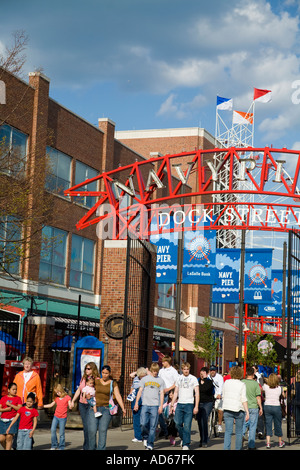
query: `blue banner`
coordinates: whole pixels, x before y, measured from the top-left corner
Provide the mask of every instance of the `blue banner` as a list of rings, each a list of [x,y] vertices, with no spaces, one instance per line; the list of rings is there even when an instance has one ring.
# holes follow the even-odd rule
[[[261,304],[258,307],[258,316],[263,316],[282,317],[282,303],[283,281],[283,270],[272,270],[271,296],[272,303],[267,305]]]
[[[215,280],[216,266],[216,230],[201,230],[199,231],[188,231],[184,233],[183,267],[182,274],[182,284],[199,284],[203,285],[214,284]]]
[[[156,283],[161,284],[175,284],[177,281],[177,271],[178,249],[178,236],[181,236],[181,234],[177,232],[173,233],[167,233],[156,235],[151,235],[150,242],[157,246],[156,269]],[[155,222],[152,222],[151,227],[151,231],[154,231],[156,228]],[[170,218],[168,227],[173,226],[173,222],[172,218]]]
[[[215,284],[212,289],[212,303],[229,303],[234,304],[239,303],[240,279],[240,257],[241,249],[216,249],[216,271]]]
[[[272,249],[248,249],[245,254],[245,265],[244,288],[244,303],[249,304],[254,304],[271,303],[272,301],[271,293],[272,281]]]

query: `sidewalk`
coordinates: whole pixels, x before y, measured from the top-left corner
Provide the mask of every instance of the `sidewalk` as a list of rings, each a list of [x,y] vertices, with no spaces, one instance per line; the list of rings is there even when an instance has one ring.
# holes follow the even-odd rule
[[[132,424],[120,427],[108,429],[107,446],[107,451],[119,453],[123,451],[130,451],[130,453],[137,451],[144,451],[143,443],[133,443],[133,431]],[[193,419],[192,430],[192,440],[189,452],[195,452],[223,450],[224,432],[217,438],[212,438],[209,443],[207,448],[199,448],[199,434],[197,422]],[[34,450],[49,450],[51,446],[50,443],[50,434],[51,420],[49,423],[45,422],[39,424],[34,435]],[[82,429],[76,429],[66,428],[66,445],[65,450],[82,450],[83,437],[83,433]],[[287,444],[283,449],[279,449],[277,439],[274,435],[271,439],[272,446],[270,450],[300,450],[300,440],[291,439],[289,444],[286,434],[286,423],[284,420],[283,425],[284,440]],[[163,452],[168,451],[174,453],[182,452],[180,445],[180,440],[178,436],[175,446],[171,446],[168,440],[162,439],[155,440],[154,450]],[[257,450],[267,450],[265,440],[260,440],[256,439],[256,446]],[[232,448],[234,451],[235,440],[235,436],[232,437]],[[244,449],[247,449],[247,440],[244,444]],[[223,430],[226,428],[223,423]]]

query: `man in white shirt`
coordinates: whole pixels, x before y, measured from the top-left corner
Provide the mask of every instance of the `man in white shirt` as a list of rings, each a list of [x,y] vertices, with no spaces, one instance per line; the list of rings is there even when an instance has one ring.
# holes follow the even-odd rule
[[[168,401],[168,395],[170,391],[175,389],[175,384],[177,379],[179,375],[176,369],[171,365],[172,359],[170,356],[164,356],[162,359],[162,367],[159,372],[158,376],[163,379],[165,384],[164,395],[164,403]],[[159,422],[161,430],[159,437],[163,437],[168,438],[168,431],[166,422],[163,414],[159,414]]]
[[[182,364],[182,375],[179,375],[176,384],[170,412],[172,412],[174,405],[178,397],[174,420],[180,437],[182,441],[182,450],[189,450],[191,438],[191,428],[193,415],[198,414],[199,398],[199,384],[197,379],[194,375],[190,374],[190,364],[186,362]]]
[[[215,394],[214,395],[215,399],[215,403],[214,405],[215,407],[218,411],[218,432],[222,432],[222,422],[223,418],[222,401],[222,397],[223,385],[224,381],[222,375],[218,373],[217,372],[217,367],[213,365],[210,368],[210,372],[209,377],[213,382],[215,390]]]

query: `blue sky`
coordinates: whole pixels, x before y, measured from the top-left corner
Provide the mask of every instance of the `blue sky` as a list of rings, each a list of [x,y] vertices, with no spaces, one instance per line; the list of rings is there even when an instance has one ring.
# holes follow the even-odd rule
[[[255,110],[254,146],[300,148],[300,81],[299,0],[274,1],[258,0],[212,0],[208,2],[199,0],[91,0],[53,0],[49,2],[38,0],[12,0],[3,6],[0,22],[0,49],[11,42],[11,32],[23,28],[29,36],[25,75],[39,67],[50,79],[50,96],[57,101],[94,124],[102,117],[108,117],[116,123],[116,130],[149,129],[187,127],[205,127],[213,136],[215,132],[215,109],[217,95],[233,99],[234,109],[247,112],[252,101],[254,87],[272,90],[272,102],[265,104],[257,104]],[[231,113],[222,115],[230,120]]]

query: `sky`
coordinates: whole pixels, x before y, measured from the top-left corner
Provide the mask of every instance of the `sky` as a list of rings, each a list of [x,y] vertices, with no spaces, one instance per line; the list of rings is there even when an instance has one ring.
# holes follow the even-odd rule
[[[254,147],[272,146],[278,148],[300,149],[300,22],[300,0],[271,1],[261,0],[209,0],[84,0],[53,0],[49,2],[37,0],[12,0],[3,4],[0,22],[0,53],[12,40],[11,33],[22,28],[29,35],[29,43],[26,51],[27,59],[24,69],[24,79],[28,81],[28,73],[40,68],[50,80],[50,97],[97,126],[98,118],[109,118],[115,122],[117,131],[121,130],[202,127],[215,136],[216,96],[233,99],[233,110],[247,112],[252,104],[254,88],[272,90],[272,102],[255,104]],[[222,119],[231,128],[232,112],[222,111]]]

